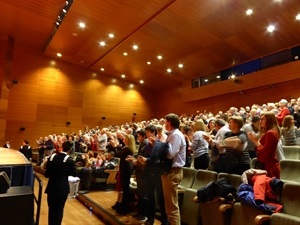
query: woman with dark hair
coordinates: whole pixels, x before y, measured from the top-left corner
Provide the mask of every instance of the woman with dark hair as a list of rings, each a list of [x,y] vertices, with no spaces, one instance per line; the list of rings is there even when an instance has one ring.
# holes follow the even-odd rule
[[[252,132],[248,132],[248,138],[256,145],[257,149],[257,157],[258,161],[257,165],[259,165],[260,169],[263,169],[267,171],[269,177],[273,177],[280,178],[280,169],[279,162],[276,158],[276,151],[280,136],[280,127],[278,126],[278,122],[276,118],[274,113],[270,112],[266,112],[261,115],[260,122],[260,139]]]

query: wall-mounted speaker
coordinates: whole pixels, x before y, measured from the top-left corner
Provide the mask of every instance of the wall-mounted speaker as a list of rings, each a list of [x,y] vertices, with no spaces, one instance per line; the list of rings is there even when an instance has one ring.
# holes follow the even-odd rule
[[[66,123],[67,126],[71,125],[71,123],[72,122],[68,121]]]
[[[25,131],[26,128],[24,127],[20,127],[20,131]]]

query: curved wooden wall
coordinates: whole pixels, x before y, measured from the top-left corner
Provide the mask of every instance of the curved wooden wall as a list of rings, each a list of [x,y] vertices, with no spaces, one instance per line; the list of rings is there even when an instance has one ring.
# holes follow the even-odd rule
[[[8,104],[5,121],[6,123],[5,134],[0,144],[3,144],[6,139],[10,140],[12,147],[18,149],[22,142],[25,138],[29,139],[32,147],[36,147],[35,140],[42,136],[55,133],[56,134],[76,132],[85,129],[85,127],[101,127],[113,124],[119,125],[132,121],[133,113],[136,113],[136,121],[144,120],[153,117],[153,102],[151,102],[148,92],[138,85],[131,89],[124,81],[117,81],[117,83],[112,83],[112,78],[98,74],[78,66],[64,63],[60,61],[47,58],[42,56],[41,53],[26,49],[17,46],[14,50],[13,64],[10,79],[18,80],[18,84],[5,90],[9,92]],[[72,123],[67,126],[67,122]]]

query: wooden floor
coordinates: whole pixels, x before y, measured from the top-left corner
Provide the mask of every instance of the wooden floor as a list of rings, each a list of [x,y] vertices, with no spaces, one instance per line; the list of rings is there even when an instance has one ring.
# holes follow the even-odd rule
[[[98,217],[90,212],[90,210],[88,209],[83,205],[76,199],[68,199],[65,206],[64,213],[63,222],[62,220],[62,225],[75,225],[73,224],[80,225],[105,225],[105,223],[98,219]],[[43,182],[43,190],[41,208],[39,224],[42,225],[48,225],[48,215],[47,196],[44,192],[48,180],[44,177],[44,175],[38,173],[36,174],[40,177]],[[38,190],[38,186],[36,181],[35,183],[35,194],[37,197]]]
[[[129,214],[124,216],[116,213],[111,207],[115,202],[117,198],[117,191],[105,191],[97,190],[83,195],[78,195],[77,198],[71,198],[67,200],[64,211],[64,215],[62,225],[100,225],[104,224],[106,225],[110,224],[112,225],[135,224],[141,224],[134,218]],[[38,173],[36,174],[42,179],[43,183],[43,192],[41,208],[40,219],[40,225],[47,225],[48,210],[47,201],[47,195],[43,193],[47,183],[47,179],[42,174]],[[37,196],[38,189],[37,182],[35,185],[35,195]],[[161,223],[156,219],[154,225],[158,225]]]

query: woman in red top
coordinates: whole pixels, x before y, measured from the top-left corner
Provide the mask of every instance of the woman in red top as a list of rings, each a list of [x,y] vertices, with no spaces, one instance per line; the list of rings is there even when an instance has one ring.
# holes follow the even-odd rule
[[[280,178],[280,169],[279,162],[276,158],[276,154],[277,146],[280,136],[280,129],[277,120],[275,116],[272,112],[266,112],[261,115],[260,126],[260,140],[256,135],[251,132],[248,133],[248,138],[256,145],[257,149],[257,157],[258,161],[263,165],[263,169],[267,171],[269,177],[273,177]]]

